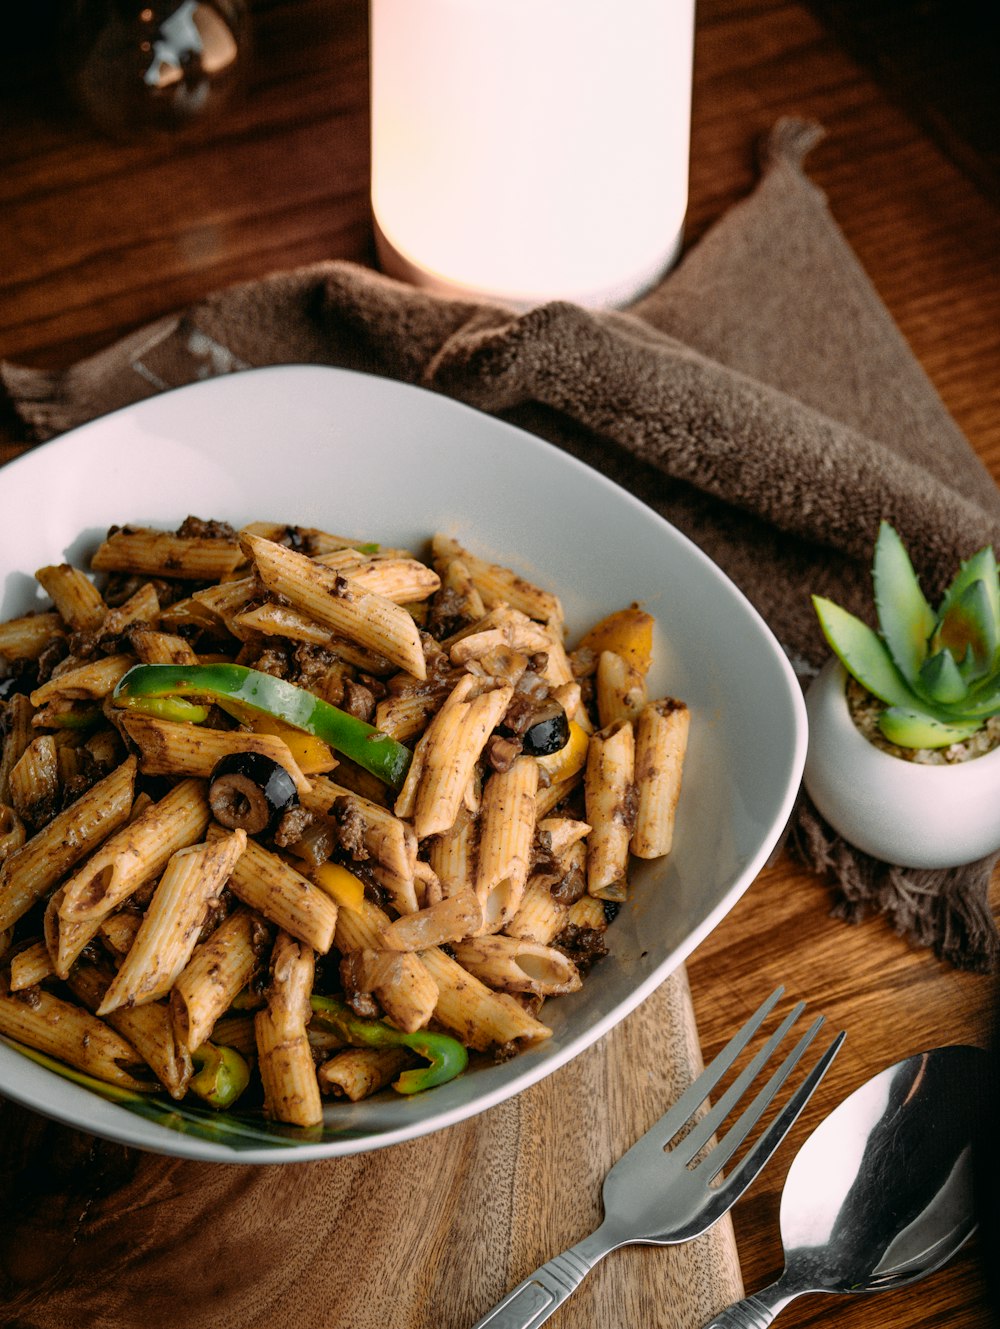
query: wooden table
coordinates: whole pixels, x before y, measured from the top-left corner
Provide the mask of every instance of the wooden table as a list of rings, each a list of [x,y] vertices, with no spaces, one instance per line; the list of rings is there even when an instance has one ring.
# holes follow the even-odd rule
[[[372,259],[367,193],[367,32],[364,0],[270,0],[256,7],[259,61],[246,105],[181,143],[118,145],[97,137],[61,101],[45,39],[46,5],[26,20],[25,42],[7,42],[0,81],[0,357],[38,366],[63,367],[128,330],[224,284],[324,258]],[[805,5],[788,0],[700,0],[697,38],[689,238],[692,242],[754,182],[753,140],[784,113],[816,117],[830,132],[808,162],[810,175],[827,193],[834,214],[941,395],[994,475],[1000,478],[1000,424],[995,407],[1000,331],[1000,221],[996,207],[835,43]],[[875,1070],[908,1052],[948,1042],[987,1042],[998,993],[994,979],[949,969],[896,937],[877,919],[852,928],[828,918],[825,888],[781,856],[691,959],[688,968],[704,1054],[712,1055],[747,1012],[747,996],[782,981],[850,1033],[832,1074],[772,1166],[735,1211],[735,1227],[746,1286],[758,1287],[781,1267],[776,1211],[782,1180],[796,1146],[829,1108]],[[853,1326],[983,1326],[988,1316],[976,1242],[951,1265],[914,1290],[867,1301],[810,1299],[786,1310],[782,1323]],[[95,1200],[70,1186],[74,1159],[52,1158],[39,1185],[49,1222],[60,1212],[69,1225]],[[48,1252],[21,1245],[18,1277],[37,1280],[38,1300],[19,1301],[25,1327],[53,1275]],[[0,1120],[22,1133],[26,1157],[49,1138],[37,1118],[11,1109]],[[89,1175],[94,1185],[116,1186],[114,1156],[92,1148]],[[1,458],[17,455],[25,443],[11,418],[3,422]],[[654,1310],[638,1300],[624,1323],[656,1323]],[[225,1279],[207,1268],[180,1270],[183,1278]],[[8,1166],[20,1147],[7,1137]],[[566,1308],[563,1324],[582,1323]],[[627,1025],[610,1039],[632,1038]]]

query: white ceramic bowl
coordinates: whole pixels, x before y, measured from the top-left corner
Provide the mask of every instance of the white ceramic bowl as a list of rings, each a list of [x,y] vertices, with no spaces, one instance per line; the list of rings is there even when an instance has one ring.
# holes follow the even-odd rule
[[[902,760],[876,747],[861,734],[851,718],[845,694],[847,673],[837,659],[830,659],[810,686],[806,699],[810,733],[804,783],[819,812],[849,843],[883,861],[908,868],[945,868],[972,862],[1000,848],[1000,749],[967,762],[951,765],[925,765]]]
[[[184,1157],[247,1162],[298,1161],[386,1146],[449,1125],[490,1107],[546,1076],[600,1038],[657,987],[718,923],[754,879],[785,827],[801,777],[806,745],[804,707],[796,681],[778,644],[752,607],[708,558],[646,506],[553,446],[449,399],[394,382],[332,369],[296,366],[247,372],[167,393],[99,420],[21,458],[0,472],[0,552],[4,618],[40,602],[31,572],[63,558],[83,563],[111,523],[176,524],[190,513],[240,522],[259,518],[314,525],[359,537],[419,548],[437,528],[561,594],[571,631],[579,632],[608,611],[639,601],[657,618],[651,695],[671,693],[689,702],[692,731],[673,854],[636,868],[632,897],[609,930],[610,955],[593,970],[580,992],[545,1006],[554,1034],[544,1045],[500,1065],[482,1066],[427,1094],[407,1099],[388,1092],[362,1104],[328,1107],[324,1140],[291,1147],[281,1138],[235,1154],[223,1144],[167,1130],[64,1080],[0,1044],[0,1091],[50,1116],[125,1143]]]

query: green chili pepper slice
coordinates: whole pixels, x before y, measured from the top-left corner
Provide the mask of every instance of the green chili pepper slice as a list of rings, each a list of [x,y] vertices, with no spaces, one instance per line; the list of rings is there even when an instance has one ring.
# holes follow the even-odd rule
[[[224,1109],[231,1107],[247,1087],[250,1076],[249,1067],[245,1059],[234,1049],[205,1042],[191,1055],[198,1072],[189,1081],[188,1088],[213,1108]]]
[[[336,1034],[353,1046],[379,1048],[402,1045],[427,1059],[429,1065],[402,1072],[391,1086],[400,1094],[413,1094],[442,1084],[461,1074],[468,1066],[468,1051],[459,1041],[447,1035],[421,1030],[411,1033],[405,1033],[381,1022],[363,1020],[353,1014],[344,1003],[334,998],[312,995],[311,1006],[318,1023]]]
[[[197,665],[135,665],[121,678],[113,693],[115,703],[144,711],[151,700],[189,695],[208,697],[221,703],[228,701],[278,719],[325,742],[396,790],[403,782],[412,756],[409,749],[381,731],[296,685],[245,666],[224,663]]]

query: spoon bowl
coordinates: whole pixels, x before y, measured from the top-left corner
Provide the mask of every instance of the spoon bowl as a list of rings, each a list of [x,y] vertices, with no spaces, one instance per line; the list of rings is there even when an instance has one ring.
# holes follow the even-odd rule
[[[945,1264],[971,1235],[976,1226],[972,1153],[977,1114],[982,1108],[987,1058],[980,1048],[953,1046],[914,1055],[879,1073],[842,1102],[812,1133],[794,1158],[785,1182],[780,1209],[780,1224],[786,1269],[774,1284],[721,1312],[704,1329],[764,1329],[793,1298],[809,1292],[858,1294],[894,1289],[919,1280]]]

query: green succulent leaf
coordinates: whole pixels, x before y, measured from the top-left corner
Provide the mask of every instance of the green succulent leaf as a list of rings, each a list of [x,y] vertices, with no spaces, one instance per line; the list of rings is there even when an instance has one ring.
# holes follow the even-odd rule
[[[967,696],[968,686],[954,657],[948,649],[942,648],[926,660],[920,670],[920,692],[937,704],[950,705],[961,701]]]
[[[962,742],[973,735],[980,726],[974,723],[964,725],[944,723],[920,711],[894,706],[885,710],[879,718],[879,729],[889,741],[899,746],[914,748],[939,748]]]
[[[905,679],[913,686],[917,685],[920,669],[927,655],[927,644],[936,626],[936,618],[920,587],[909,556],[897,532],[888,522],[882,521],[876,543],[873,567],[874,596],[880,631],[894,662]]]
[[[982,724],[991,717],[1000,714],[1000,679],[991,678],[970,691],[964,703],[947,708],[949,715],[955,722],[964,722],[974,720]]]
[[[948,650],[959,664],[964,678],[968,681],[978,680],[996,672],[998,651],[1000,647],[1000,621],[995,619],[992,596],[984,580],[980,579],[970,583],[943,613],[934,636],[935,647]]]
[[[991,602],[991,616],[1000,633],[1000,576],[994,551],[990,545],[980,550],[967,561],[961,564],[960,569],[945,593],[939,611],[939,618],[944,617],[965,592],[967,588],[977,581],[982,581]]]
[[[907,684],[893,660],[883,640],[861,620],[825,597],[813,596],[812,601],[826,640],[847,671],[872,694],[888,704],[919,710],[924,703]]]

